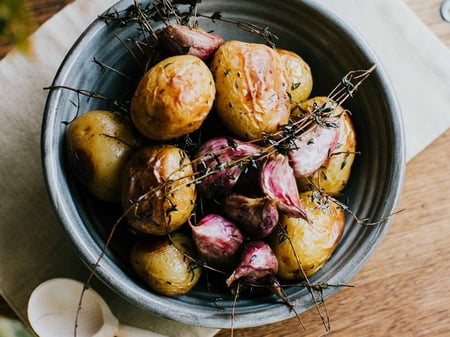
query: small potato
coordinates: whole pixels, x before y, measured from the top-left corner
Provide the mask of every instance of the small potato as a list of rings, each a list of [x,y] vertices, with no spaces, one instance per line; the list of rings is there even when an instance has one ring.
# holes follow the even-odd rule
[[[196,258],[196,255],[192,238],[180,232],[172,233],[172,242],[168,237],[144,240],[142,239],[133,246],[130,256],[131,264],[133,268],[138,275],[150,288],[159,293],[168,296],[175,296],[184,294],[190,291],[198,282],[200,278],[202,270],[201,266],[195,263],[191,258]]]
[[[193,168],[187,155],[183,150],[171,145],[161,145],[152,147],[144,147],[138,150],[129,161],[124,171],[122,205],[126,211],[133,206],[133,211],[127,213],[128,224],[137,231],[154,235],[165,235],[176,230],[186,222],[194,208],[196,197],[195,184],[190,183],[193,176]],[[145,196],[146,192],[151,194]]]
[[[198,129],[206,118],[212,108],[215,95],[215,84],[210,70],[200,58],[190,55],[180,55],[164,59],[150,69],[141,80],[131,100],[131,114],[133,122],[138,130],[146,137],[155,140],[166,140],[182,136]]]
[[[295,108],[297,104],[307,99],[311,93],[313,86],[313,79],[310,67],[304,60],[304,59],[294,52],[282,49],[277,49],[278,54],[280,55],[281,59],[287,70],[288,77],[290,81],[291,111]]]
[[[288,122],[290,114],[289,81],[284,64],[276,51],[268,46],[261,44],[236,41],[228,41],[219,48],[214,55],[210,67],[214,76],[217,91],[215,105],[218,115],[225,126],[243,140],[260,139],[264,133],[272,133],[277,131],[279,126]]]
[[[66,134],[66,148],[69,167],[80,182],[88,188],[91,193],[100,199],[111,202],[120,200],[121,190],[121,175],[124,167],[135,148],[136,143],[130,119],[120,114],[108,111],[96,110],[82,114],[69,124]]]
[[[344,211],[334,203],[329,202],[326,205],[318,193],[308,192],[300,195],[301,200],[305,208],[310,224],[302,218],[293,218],[283,215],[280,220],[280,224],[284,230],[273,233],[269,238],[269,242],[277,258],[279,265],[278,276],[283,279],[290,280],[302,279],[304,276],[299,266],[300,262],[306,276],[310,276],[315,273],[328,261],[340,240],[344,229],[345,221]]]
[[[329,158],[317,171],[307,178],[297,179],[298,186],[300,191],[313,190],[315,185],[330,195],[338,195],[345,187],[349,179],[355,156],[356,146],[356,134],[351,120],[348,114],[342,107],[338,106],[334,112],[341,115],[339,121],[339,138],[333,154]],[[316,98],[316,102],[321,103],[324,98],[320,99]],[[312,106],[311,99],[301,105],[308,103]]]

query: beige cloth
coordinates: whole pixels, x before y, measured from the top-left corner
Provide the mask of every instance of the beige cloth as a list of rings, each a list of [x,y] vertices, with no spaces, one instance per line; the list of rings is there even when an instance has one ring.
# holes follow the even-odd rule
[[[68,243],[59,225],[50,205],[42,176],[40,158],[40,132],[42,113],[47,93],[41,89],[50,84],[57,69],[68,49],[79,35],[96,16],[117,1],[113,0],[77,0],[48,21],[33,35],[34,57],[28,58],[13,52],[0,62],[0,101],[2,105],[0,119],[1,174],[0,179],[0,287],[2,295],[25,322],[27,302],[32,290],[41,282],[54,277],[69,277],[84,281],[88,270],[80,261]],[[407,143],[407,159],[411,158],[450,126],[450,52],[417,18],[401,0],[322,0],[338,11],[359,30],[376,51],[391,78],[404,114]],[[218,330],[194,327],[160,318],[142,311],[118,297],[97,281],[92,286],[105,297],[120,320],[125,323],[145,328],[171,337],[212,336]]]

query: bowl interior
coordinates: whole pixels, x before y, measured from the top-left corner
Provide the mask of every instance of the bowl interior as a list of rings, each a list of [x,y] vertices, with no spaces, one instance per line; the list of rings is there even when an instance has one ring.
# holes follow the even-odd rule
[[[356,159],[350,181],[345,191],[346,204],[361,218],[382,219],[394,212],[400,192],[403,178],[404,158],[402,123],[398,107],[380,63],[361,38],[333,13],[315,1],[236,0],[226,1],[209,0],[199,3],[199,13],[210,14],[220,11],[222,17],[236,21],[253,23],[270,29],[278,38],[277,47],[291,50],[302,56],[312,68],[314,87],[312,95],[328,95],[345,74],[350,70],[367,69],[377,63],[377,68],[363,84],[354,97],[347,100],[344,106],[352,112],[352,118],[357,134],[359,154]],[[99,99],[77,94],[73,89],[50,90],[43,121],[42,146],[44,171],[50,195],[56,211],[69,238],[85,263],[92,266],[100,254],[110,230],[121,211],[119,204],[112,212],[110,206],[93,198],[73,180],[65,164],[63,140],[67,122],[80,113],[95,109],[111,109],[111,104]],[[128,262],[128,252],[134,239],[124,226],[120,226],[96,274],[116,292],[137,305],[171,319],[202,326],[224,328],[229,328],[233,297],[207,291],[204,285],[200,285],[188,294],[175,298],[163,297],[151,292],[136,277]],[[120,25],[98,19],[90,26],[70,51],[55,77],[53,85],[89,90],[107,97],[125,99],[132,94],[130,81],[115,73],[101,68],[94,59],[115,68],[136,79],[142,74],[140,67],[122,43],[128,38],[140,39],[140,34],[136,24]],[[311,279],[311,283],[322,281],[332,284],[348,283],[366,261],[385,235],[390,221],[371,227],[358,225],[348,213],[345,233],[331,260]],[[239,299],[236,309],[234,326],[238,328],[266,324],[291,317],[295,314],[273,295],[263,295]],[[206,30],[221,34],[226,40],[235,39],[264,43],[261,37],[245,31],[233,24],[200,18],[200,25]],[[286,293],[296,304],[297,313],[312,307],[313,303],[307,290],[302,286],[286,288]],[[119,11],[126,9],[133,1],[121,1],[114,7]],[[333,294],[338,288],[324,289],[325,299]],[[163,25],[155,22],[156,28]]]

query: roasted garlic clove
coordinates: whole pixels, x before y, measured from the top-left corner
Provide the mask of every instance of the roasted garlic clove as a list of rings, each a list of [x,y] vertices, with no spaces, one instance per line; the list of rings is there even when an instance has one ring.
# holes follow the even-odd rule
[[[214,53],[224,42],[223,38],[216,34],[209,33],[199,29],[189,27],[189,26],[177,24],[170,24],[160,32],[160,41],[168,53],[172,55],[182,55],[186,54],[196,56],[204,60],[209,59]]]
[[[338,124],[333,123],[332,126],[318,125],[314,126],[313,129],[300,136],[294,140],[294,144],[288,155],[290,164],[293,169],[295,178],[306,177],[312,174],[322,166],[332,154],[339,138],[339,128]]]
[[[226,283],[229,288],[235,281],[240,280],[249,285],[253,284],[270,285],[274,283],[275,276],[278,271],[278,262],[272,250],[268,244],[262,241],[254,241],[247,244],[242,255],[240,264],[227,279]]]
[[[253,157],[261,151],[260,147],[254,144],[242,142],[234,139],[224,137],[220,137],[209,140],[201,146],[196,156],[196,171],[200,173],[201,182],[197,186],[200,191],[208,197],[218,193],[225,193],[233,188],[246,165],[249,165]]]
[[[276,202],[267,198],[252,198],[236,194],[231,194],[224,199],[222,206],[224,214],[231,220],[237,223],[243,231],[255,240],[263,238],[270,234],[278,223],[279,216]]]
[[[295,218],[300,217],[306,219],[306,213],[301,203],[294,174],[287,157],[280,154],[271,156],[264,164],[261,170],[260,181],[263,192],[267,198],[276,201],[278,209],[289,216]]]
[[[189,220],[189,224],[192,230],[192,236],[196,246],[202,258],[213,267],[228,269],[236,265],[243,246],[244,237],[238,228],[232,222],[217,214],[209,214],[202,218],[195,226]]]

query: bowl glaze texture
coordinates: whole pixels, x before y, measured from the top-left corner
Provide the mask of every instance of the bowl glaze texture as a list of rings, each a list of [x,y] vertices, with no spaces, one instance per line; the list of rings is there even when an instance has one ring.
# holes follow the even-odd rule
[[[278,37],[277,47],[291,50],[302,56],[311,67],[314,80],[313,96],[328,94],[349,70],[368,69],[374,64],[378,66],[353,97],[343,105],[352,112],[352,118],[357,134],[359,154],[355,161],[350,181],[345,190],[346,203],[360,218],[383,219],[395,211],[403,181],[405,162],[404,141],[401,114],[388,78],[375,54],[358,34],[337,15],[319,2],[312,0],[273,0],[229,1],[207,0],[199,3],[199,12],[211,14],[219,10],[224,18],[266,26]],[[84,263],[92,266],[99,256],[117,214],[111,213],[106,205],[92,197],[74,181],[67,169],[64,156],[64,136],[66,123],[75,117],[78,105],[80,113],[96,109],[109,109],[104,101],[87,97],[70,90],[50,90],[42,125],[42,155],[45,178],[54,208],[68,237]],[[202,284],[186,295],[170,298],[153,293],[136,277],[129,264],[127,255],[131,242],[126,229],[120,228],[113,241],[96,272],[98,277],[120,295],[138,306],[167,318],[195,325],[229,329],[233,297],[208,292]],[[94,62],[94,58],[128,74],[136,74],[138,70],[136,63],[114,34],[118,34],[122,39],[139,37],[137,26],[132,24],[123,27],[97,19],[80,37],[67,55],[56,75],[53,84],[94,91],[108,97],[119,97],[129,92],[130,82],[115,73],[103,70]],[[375,250],[388,230],[391,219],[378,226],[360,226],[347,214],[346,228],[341,241],[329,262],[311,278],[311,282],[325,281],[334,284],[349,283]],[[238,328],[268,324],[292,317],[294,313],[274,295],[238,299],[233,327]],[[213,30],[227,40],[238,39],[251,42],[265,42],[259,37],[224,22],[199,19],[201,25],[206,31]],[[290,287],[285,290],[299,314],[314,305],[305,287]],[[115,7],[119,11],[126,9],[133,1],[120,1]],[[332,287],[323,291],[324,298],[328,298],[339,289]]]

